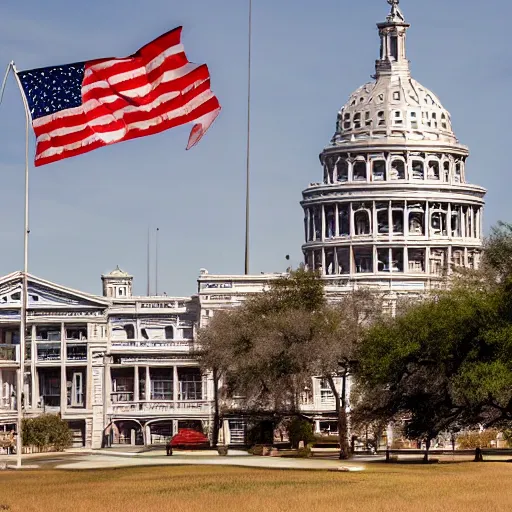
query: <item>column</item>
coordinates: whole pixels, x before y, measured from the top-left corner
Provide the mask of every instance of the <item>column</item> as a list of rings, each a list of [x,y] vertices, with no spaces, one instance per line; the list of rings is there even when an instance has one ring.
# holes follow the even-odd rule
[[[145,393],[145,401],[149,401],[150,399],[150,395],[151,386],[150,379],[150,371],[149,366],[146,366],[145,369],[146,376]]]
[[[66,355],[65,328],[64,323],[61,323],[61,355],[60,359],[61,377],[61,386],[60,409],[61,413],[65,413],[67,408],[67,384],[66,359]]]
[[[322,203],[321,208],[321,241],[324,241],[325,239],[326,222],[325,213],[325,207]]]
[[[452,240],[452,215],[451,202],[448,203],[447,214],[447,234],[450,240],[451,238]]]
[[[1,367],[0,370],[0,409],[5,406],[4,401],[3,381],[3,372]]]
[[[335,237],[339,237],[340,236],[339,225],[339,203],[335,203],[335,207],[334,211],[335,217],[335,231],[334,235]]]
[[[351,201],[350,203],[349,209],[350,225],[350,236],[353,237],[355,236],[355,232],[354,217],[353,203]]]
[[[311,240],[310,225],[310,219],[311,215],[310,212],[310,208],[306,208],[305,216],[306,220],[305,232],[306,242],[308,242]]]
[[[426,247],[425,252],[425,272],[428,276],[430,273],[430,247]]]
[[[447,271],[448,275],[452,274],[452,246],[450,245],[448,246],[447,255],[448,260],[447,265]]]
[[[388,238],[391,243],[393,239],[393,229],[392,210],[392,201],[389,201],[388,206]]]
[[[404,224],[403,229],[404,233],[404,237],[406,241],[408,240],[409,232],[409,219],[408,204],[407,200],[405,201],[404,201],[403,222]]]
[[[471,215],[471,238],[475,238],[476,229],[475,222],[475,210],[473,206],[470,207]]]
[[[175,366],[173,366],[173,400],[174,402],[178,401],[179,397],[178,373],[178,368],[175,364]]]
[[[353,248],[352,244],[348,247],[349,249],[349,263],[350,269],[349,274],[351,275],[355,274],[355,266],[354,259]]]
[[[30,363],[31,371],[31,375],[32,399],[31,408],[35,409],[39,400],[39,388],[37,376],[36,363],[37,352],[36,347],[36,326],[32,324],[31,331],[31,365]]]
[[[372,203],[372,227],[373,239],[376,240],[378,235],[378,225],[377,214],[376,203],[374,200]]]
[[[134,396],[133,398],[134,402],[135,402],[139,401],[139,381],[138,370],[138,366],[134,366]]]
[[[403,269],[404,273],[409,273],[409,269],[408,250],[408,246],[406,245],[403,250]]]
[[[322,261],[321,259],[322,269],[322,273],[323,275],[327,275],[326,262],[325,253],[325,249],[323,246],[321,250],[321,255]]]
[[[430,237],[430,214],[429,203],[430,202],[426,201],[425,206],[425,236],[428,240]]]

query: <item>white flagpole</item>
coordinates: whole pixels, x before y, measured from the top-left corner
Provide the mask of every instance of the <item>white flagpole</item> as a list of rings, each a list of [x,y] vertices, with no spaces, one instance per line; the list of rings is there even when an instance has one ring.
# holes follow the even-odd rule
[[[11,61],[11,66],[22,97],[23,103],[25,110],[26,123],[25,138],[25,187],[24,210],[24,264],[22,276],[21,308],[20,313],[20,362],[18,374],[17,393],[17,426],[18,430],[16,451],[17,457],[17,468],[21,468],[22,462],[22,436],[23,402],[29,398],[24,396],[23,392],[24,384],[25,362],[25,339],[27,324],[28,282],[28,266],[29,228],[29,129],[31,122],[31,117],[29,108],[23,88],[18,76],[15,64]]]

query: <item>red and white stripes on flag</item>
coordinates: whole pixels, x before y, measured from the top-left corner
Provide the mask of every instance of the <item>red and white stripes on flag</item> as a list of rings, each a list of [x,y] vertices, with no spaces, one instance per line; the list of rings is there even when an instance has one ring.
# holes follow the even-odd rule
[[[163,35],[142,48],[135,54],[127,58],[102,59],[78,64],[70,71],[67,66],[24,72],[21,80],[33,117],[33,126],[36,136],[36,166],[84,153],[105,145],[153,134],[187,123],[194,123],[189,139],[187,149],[191,148],[201,139],[220,112],[220,103],[210,88],[210,75],[206,65],[196,65],[188,61],[181,40],[182,27],[179,27]],[[36,92],[42,88],[33,85],[50,78],[56,93],[48,92],[49,84],[44,83],[46,97],[40,98]],[[67,87],[79,87],[76,99]],[[40,112],[40,117],[33,116],[36,111]]]

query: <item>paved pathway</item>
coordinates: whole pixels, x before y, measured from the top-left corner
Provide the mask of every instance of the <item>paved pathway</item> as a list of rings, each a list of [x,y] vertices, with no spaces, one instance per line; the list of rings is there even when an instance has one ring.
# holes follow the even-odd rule
[[[327,460],[311,458],[307,459],[301,459],[274,457],[242,456],[235,454],[221,457],[217,455],[179,454],[168,457],[160,455],[152,455],[146,456],[142,455],[132,456],[106,454],[102,453],[95,455],[85,455],[68,462],[64,461],[54,467],[58,469],[72,470],[81,469],[93,469],[166,465],[214,465],[244,467],[278,469],[338,470],[345,468],[350,471],[360,471],[366,468],[358,462],[343,462],[335,460]]]

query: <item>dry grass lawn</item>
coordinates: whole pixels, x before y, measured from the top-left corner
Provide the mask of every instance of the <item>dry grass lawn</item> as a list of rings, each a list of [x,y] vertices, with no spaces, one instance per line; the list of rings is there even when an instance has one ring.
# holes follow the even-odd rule
[[[81,471],[43,470],[17,472],[11,471],[0,472],[0,510],[16,511],[131,512],[167,511],[180,512],[229,512],[233,511],[264,512],[291,511],[295,512],[384,511],[394,512],[409,511],[477,512],[512,511],[512,463],[463,463],[425,466],[419,465],[368,465],[367,471],[358,473],[335,473],[323,471],[278,471],[223,467],[158,467]]]

